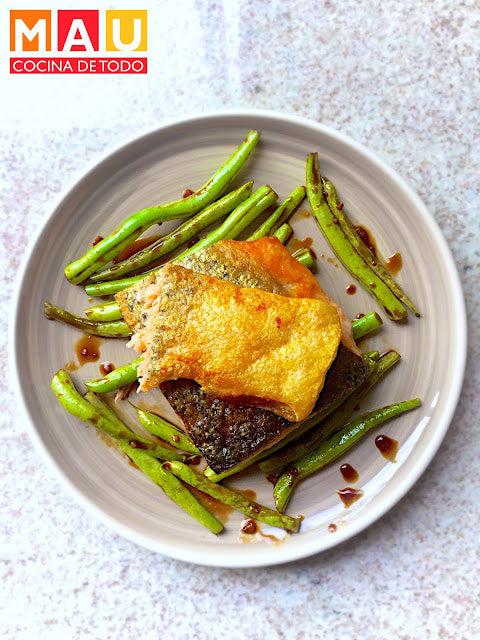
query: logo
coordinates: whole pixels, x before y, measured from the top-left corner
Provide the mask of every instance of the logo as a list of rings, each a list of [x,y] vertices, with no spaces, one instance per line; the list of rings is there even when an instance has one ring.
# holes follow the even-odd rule
[[[10,10],[10,74],[83,74],[87,73],[116,74],[147,74],[147,59],[144,55],[147,51],[147,10]]]

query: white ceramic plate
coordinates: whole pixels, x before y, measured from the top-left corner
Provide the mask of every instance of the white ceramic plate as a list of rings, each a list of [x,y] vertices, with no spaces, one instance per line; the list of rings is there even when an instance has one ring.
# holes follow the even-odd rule
[[[309,121],[268,112],[210,114],[174,123],[139,138],[103,158],[65,194],[37,234],[27,254],[20,277],[12,327],[12,351],[20,404],[25,408],[31,436],[79,500],[109,526],[137,543],[173,557],[202,564],[231,567],[269,565],[304,557],[336,545],[373,523],[405,494],[428,465],[445,435],[460,393],[466,354],[466,321],[461,287],[451,255],[439,230],[419,198],[392,171],[380,163],[369,151],[330,129]],[[283,197],[304,181],[306,154],[318,150],[322,172],[333,181],[353,221],[364,224],[373,234],[384,257],[399,250],[405,265],[397,277],[423,313],[421,319],[412,318],[403,326],[384,318],[384,328],[364,346],[382,351],[392,346],[402,354],[402,361],[362,405],[362,410],[417,396],[422,399],[422,408],[392,420],[372,433],[342,459],[297,487],[288,512],[304,515],[301,534],[288,536],[278,545],[259,540],[249,544],[239,542],[241,514],[231,514],[224,533],[216,538],[168,500],[153,483],[59,406],[48,384],[54,372],[74,358],[74,345],[80,335],[72,328],[43,319],[44,299],[81,314],[89,302],[82,288],[69,285],[62,272],[65,265],[85,252],[97,235],[105,236],[133,211],[179,198],[186,187],[198,188],[236,147],[251,127],[262,131],[262,140],[236,183],[253,178],[257,187],[267,182]],[[297,214],[293,222],[297,238],[313,237],[318,260],[318,277],[325,290],[352,316],[378,309],[372,299],[360,289],[351,297],[344,290],[353,280],[333,256],[312,219]],[[343,462],[349,462],[360,474],[354,487],[363,490],[363,497],[347,510],[335,492],[347,486],[338,469]],[[110,360],[118,367],[134,358],[123,340],[103,340],[100,361]],[[260,502],[272,505],[272,486],[260,474],[240,478],[234,486],[254,489]],[[399,440],[396,463],[384,459],[373,442],[380,432]],[[80,368],[71,375],[80,390],[84,381],[100,376],[98,362]],[[337,525],[334,534],[328,530],[331,524]]]

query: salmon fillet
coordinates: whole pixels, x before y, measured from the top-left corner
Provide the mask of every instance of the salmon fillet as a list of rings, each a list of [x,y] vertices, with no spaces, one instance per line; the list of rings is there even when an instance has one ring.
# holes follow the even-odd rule
[[[254,287],[284,296],[312,298],[328,301],[336,307],[341,326],[341,341],[336,357],[327,373],[324,386],[318,398],[314,412],[325,416],[367,378],[368,369],[352,336],[351,322],[340,307],[325,294],[313,274],[291,256],[287,249],[275,238],[263,238],[254,242],[222,241],[191,255],[176,263],[195,272],[230,281],[241,287]],[[249,458],[270,447],[299,426],[268,410],[252,406],[252,399],[246,404],[207,395],[193,380],[180,379],[163,382],[160,386],[166,398],[183,422],[186,431],[214,471],[220,472],[234,467]],[[133,332],[141,331],[147,319],[142,292],[157,281],[158,272],[146,275],[146,279],[115,295],[125,320]]]
[[[217,473],[227,471],[268,449],[299,428],[302,423],[293,423],[269,411],[252,406],[223,400],[207,394],[192,380],[179,379],[165,382],[160,385],[160,389],[171,406],[184,425],[184,430],[201,452],[210,467]],[[366,364],[342,344],[340,344],[336,359],[328,371],[323,389],[319,396],[313,413],[317,414],[319,419],[328,415],[365,380]]]
[[[300,421],[310,414],[323,386],[326,373],[335,357],[340,339],[340,323],[335,307],[321,299],[287,297],[255,288],[241,287],[228,281],[198,273],[174,264],[168,264],[159,271],[156,282],[147,286],[139,296],[147,316],[144,326],[138,329],[128,344],[144,355],[138,370],[141,391],[147,392],[166,380],[185,378],[196,380],[206,393],[224,398],[243,398],[244,402],[268,409],[292,421]]]

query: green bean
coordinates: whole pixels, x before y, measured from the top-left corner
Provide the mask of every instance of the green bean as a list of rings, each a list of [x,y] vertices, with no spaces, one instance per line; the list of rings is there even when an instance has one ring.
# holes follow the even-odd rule
[[[321,421],[303,438],[282,449],[274,455],[260,462],[259,467],[265,474],[279,474],[290,464],[306,455],[343,426],[350,418],[358,404],[388,370],[401,359],[397,352],[391,351],[383,355],[378,361],[366,381],[359,386],[331,415]]]
[[[416,398],[410,400],[396,403],[367,413],[349,422],[342,430],[325,441],[316,449],[299,460],[284,473],[280,477],[275,485],[274,492],[275,503],[278,510],[283,512],[294,488],[300,481],[338,458],[360,438],[372,428],[401,413],[412,410],[420,406],[420,400]]]
[[[314,267],[315,263],[315,259],[313,254],[311,250],[307,248],[303,248],[293,253],[292,256],[311,271]]]
[[[400,286],[384,266],[377,256],[370,250],[362,240],[344,210],[343,205],[339,200],[334,186],[331,181],[322,177],[322,182],[326,195],[327,202],[333,214],[338,220],[339,225],[350,242],[359,254],[399,300],[400,300],[419,318],[420,314],[412,302]]]
[[[301,202],[305,197],[306,191],[304,186],[300,186],[293,191],[279,206],[257,229],[248,239],[250,241],[256,240],[269,235],[289,218]]]
[[[56,306],[49,302],[44,302],[44,315],[49,319],[56,320],[75,327],[91,335],[106,337],[127,337],[132,334],[125,322],[121,321],[103,322],[82,318]]]
[[[120,276],[135,271],[148,265],[174,250],[189,240],[209,225],[230,213],[242,202],[251,195],[253,182],[248,183],[213,203],[185,222],[171,233],[160,238],[155,242],[127,259],[91,276],[92,281],[106,281],[116,279]]]
[[[263,211],[274,203],[277,197],[274,191],[269,186],[263,186],[237,207],[219,227],[211,232],[204,238],[175,258],[176,261],[182,259],[188,255],[211,245],[220,240],[229,239],[233,239],[238,234]],[[128,287],[144,278],[146,274],[142,274],[128,278],[110,282],[90,284],[85,286],[85,290],[88,295],[97,296],[107,294],[114,294]]]
[[[323,195],[318,157],[318,153],[312,153],[307,158],[306,172],[307,192],[308,198],[312,212],[327,240],[344,266],[376,300],[379,304],[392,319],[399,320],[406,318],[408,314],[402,304],[379,277],[373,272],[369,265],[357,252],[351,244],[340,226],[337,219],[333,215]]]
[[[297,440],[307,432],[316,426],[322,420],[333,412],[341,403],[344,398],[340,398],[336,403],[332,403],[322,410],[313,414],[308,418],[302,422],[298,423],[296,429],[286,436],[279,442],[268,449],[260,452],[249,459],[221,473],[217,473],[207,466],[204,471],[205,476],[212,482],[219,482],[224,479],[241,471],[255,463],[283,448],[292,442]],[[371,372],[374,368],[375,364],[378,359],[378,351],[372,351],[362,355],[364,359]]]
[[[113,321],[122,319],[122,315],[117,302],[115,300],[107,302],[86,308],[85,313],[91,321]]]
[[[119,432],[127,426],[122,422],[117,414],[110,407],[105,401],[101,399],[99,395],[91,391],[87,391],[83,396],[86,401],[89,402],[100,415],[114,424],[119,430]],[[178,458],[178,452],[169,447],[169,443],[163,441],[152,443],[148,440],[145,441],[151,444],[157,444],[161,446],[163,454],[167,455],[167,452],[172,452],[172,455],[178,459],[184,459],[184,457]],[[136,448],[143,448],[143,445],[140,447],[135,443]],[[168,459],[161,455],[162,459]]]
[[[197,455],[201,455],[201,453],[195,446],[189,437],[182,431],[164,419],[157,415],[134,406],[140,422],[145,429],[154,435],[168,442],[173,442],[175,447],[183,451]]]
[[[72,415],[88,423],[111,436],[124,439],[153,456],[166,460],[173,458],[184,461],[184,456],[174,451],[161,446],[135,433],[120,421],[106,417],[94,407],[77,392],[68,373],[63,370],[59,370],[52,379],[51,387],[64,409]]]
[[[144,209],[132,215],[114,232],[98,243],[79,259],[68,265],[65,269],[65,274],[68,280],[74,284],[80,283],[112,259],[154,224],[169,220],[181,218],[188,218],[215,200],[224,192],[228,185],[241,169],[257,144],[260,135],[258,131],[251,130],[243,142],[232,155],[213,175],[204,186],[186,198],[173,202]]]
[[[114,370],[98,380],[89,381],[85,383],[88,389],[96,393],[107,393],[118,389],[137,380],[138,376],[137,371],[138,364],[144,360],[141,357],[127,364]]]
[[[353,329],[353,336],[354,340],[358,340],[368,334],[372,332],[381,326],[383,322],[380,316],[376,312],[372,312],[354,320],[352,325]]]
[[[287,223],[283,223],[272,235],[272,236],[277,238],[281,243],[285,245],[288,240],[293,233],[293,229]]]
[[[83,398],[93,406],[94,408],[102,417],[111,422],[119,429],[119,435],[126,426],[120,419],[116,413],[95,393],[89,390],[84,394]]]
[[[142,450],[133,448],[124,441],[116,439],[117,444],[123,451],[138,467],[144,473],[156,484],[164,491],[166,495],[185,511],[213,533],[218,534],[223,530],[223,526],[196,498],[183,484],[177,477],[165,468],[162,464]]]
[[[138,282],[145,277],[147,273],[138,275],[113,281],[109,281],[97,283],[93,283],[85,285],[85,291],[87,295],[97,297],[105,295],[112,295]]]
[[[214,483],[210,481],[201,474],[183,463],[174,461],[164,463],[164,467],[168,469],[179,478],[191,486],[200,490],[223,503],[244,514],[261,522],[284,529],[290,532],[298,532],[300,525],[300,519],[278,513],[249,499],[243,495],[220,485]]]
[[[255,192],[232,212],[224,222],[224,223],[210,233],[204,238],[178,256],[175,260],[180,260],[191,254],[211,245],[220,240],[229,239],[233,239],[239,235],[253,220],[270,206],[276,202],[278,196],[269,186],[264,185]]]

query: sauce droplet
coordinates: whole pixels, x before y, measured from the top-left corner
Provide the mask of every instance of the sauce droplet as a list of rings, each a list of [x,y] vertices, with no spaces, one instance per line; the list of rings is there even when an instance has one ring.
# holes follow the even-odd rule
[[[88,362],[94,362],[98,360],[100,356],[100,347],[101,341],[95,336],[86,335],[78,340],[75,346],[75,350],[80,366],[82,366]]]
[[[328,530],[331,534],[332,533],[336,532],[337,528],[337,526],[333,523],[332,523],[328,525]]]
[[[396,462],[396,456],[398,449],[398,441],[391,438],[385,435],[378,435],[375,439],[375,444],[383,456],[387,459],[392,462]]]
[[[298,211],[296,215],[300,218],[308,218],[310,217],[310,213],[309,211],[305,209],[302,209]]]
[[[303,240],[300,240],[296,238],[292,239],[289,246],[289,247],[293,253],[294,252],[300,249],[307,248],[311,248],[311,247],[313,243],[313,238],[309,237],[308,237]]]
[[[362,241],[370,250],[374,256],[377,256],[376,244],[374,239],[371,233],[363,226],[359,225],[355,226],[356,231]]]
[[[78,369],[78,365],[72,360],[65,364],[63,368],[67,371],[70,372],[72,372]]]
[[[346,293],[349,295],[352,295],[356,293],[356,287],[354,284],[350,284],[346,289]]]
[[[399,252],[396,252],[386,260],[386,268],[391,274],[395,276],[402,269],[403,263],[401,255]]]
[[[195,236],[189,240],[186,244],[187,248],[190,248],[194,246],[200,240],[199,236]]]
[[[279,475],[271,474],[267,474],[266,477],[267,481],[275,485],[278,480],[280,476]]]
[[[200,503],[206,508],[224,524],[228,521],[229,516],[233,513],[233,508],[220,502],[211,496],[193,487],[189,486],[189,490],[193,493]]]
[[[194,191],[188,188],[186,188],[182,196],[184,199],[190,196],[194,193]]]
[[[244,533],[249,534],[255,534],[257,530],[257,526],[254,520],[250,519],[249,519],[242,521],[241,527],[241,531]]]
[[[337,491],[337,493],[344,504],[345,508],[349,508],[352,504],[360,499],[363,495],[363,491],[355,489],[350,487],[345,488]]]
[[[248,499],[253,501],[256,500],[256,493],[254,490],[248,489],[235,489],[236,492],[239,493],[244,496]]]
[[[346,482],[354,483],[358,480],[359,476],[358,472],[349,464],[345,463],[340,466],[340,471],[343,477]]]
[[[104,375],[106,375],[112,372],[115,369],[114,364],[108,361],[105,361],[105,362],[101,364],[99,368],[101,373]]]

